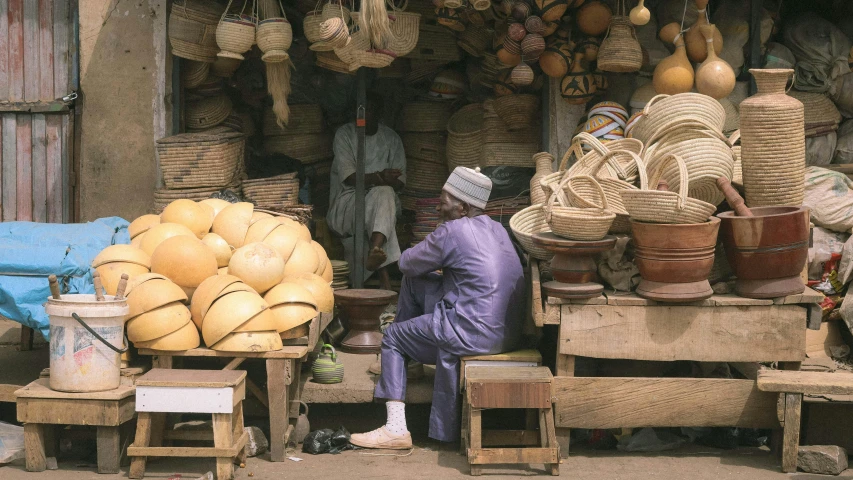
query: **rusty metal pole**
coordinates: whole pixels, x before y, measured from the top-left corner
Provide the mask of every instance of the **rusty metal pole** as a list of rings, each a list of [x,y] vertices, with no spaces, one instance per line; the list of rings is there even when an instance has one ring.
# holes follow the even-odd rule
[[[354,246],[353,262],[364,262],[365,254],[365,160],[366,110],[366,83],[367,69],[362,67],[357,71],[357,117],[356,121],[357,143],[356,172]],[[363,288],[364,282],[364,269],[359,266],[352,265],[351,270],[353,274],[353,288]]]

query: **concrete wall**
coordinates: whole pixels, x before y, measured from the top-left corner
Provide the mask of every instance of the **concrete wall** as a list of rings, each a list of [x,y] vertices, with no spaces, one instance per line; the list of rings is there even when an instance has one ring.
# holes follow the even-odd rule
[[[82,109],[78,186],[81,221],[116,215],[131,220],[151,209],[158,175],[153,142],[168,132],[171,108],[166,106],[170,96],[166,89],[171,83],[167,66],[169,58],[166,32],[167,0],[79,0],[80,42],[80,99],[78,104]]]

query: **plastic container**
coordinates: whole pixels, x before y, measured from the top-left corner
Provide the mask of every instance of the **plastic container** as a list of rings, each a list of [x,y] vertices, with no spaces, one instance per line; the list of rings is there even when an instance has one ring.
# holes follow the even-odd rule
[[[60,300],[50,298],[45,305],[45,309],[50,318],[50,389],[67,392],[90,392],[111,390],[120,387],[120,359],[122,351],[127,348],[124,333],[124,324],[130,309],[124,299],[116,301],[113,296],[105,296],[105,301],[97,301],[94,294],[63,295]],[[100,338],[92,334],[74,315],[91,328]]]

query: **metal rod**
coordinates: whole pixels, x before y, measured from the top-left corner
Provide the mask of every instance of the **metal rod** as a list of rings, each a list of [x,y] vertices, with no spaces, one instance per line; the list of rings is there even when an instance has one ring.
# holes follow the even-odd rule
[[[357,80],[357,113],[356,122],[357,142],[356,173],[354,247],[353,262],[364,262],[365,254],[365,173],[366,97],[366,84],[367,68],[359,68]],[[351,266],[353,274],[353,288],[362,288],[364,284],[364,269],[359,265]]]

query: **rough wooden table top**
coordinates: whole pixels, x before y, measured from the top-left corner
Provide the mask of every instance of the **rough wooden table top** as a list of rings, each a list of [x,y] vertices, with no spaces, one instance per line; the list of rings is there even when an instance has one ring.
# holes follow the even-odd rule
[[[116,389],[112,390],[97,392],[84,392],[80,393],[62,392],[50,389],[49,382],[49,378],[41,378],[14,392],[17,398],[57,399],[64,400],[96,400],[117,401],[135,394],[135,387],[124,385],[120,386]]]
[[[821,372],[778,370],[762,370],[758,372],[757,385],[758,389],[764,391],[786,393],[799,393],[816,395],[823,394],[848,395],[853,394],[853,373],[845,372]]]
[[[814,304],[823,301],[824,295],[806,287],[803,293],[774,299],[755,299],[743,297],[732,294],[715,295],[703,301],[686,303],[672,303],[658,302],[645,299],[633,293],[619,293],[607,292],[596,298],[584,300],[571,300],[549,297],[547,301],[549,305],[601,305],[624,306],[694,306],[705,307],[728,306],[760,306],[779,305]]]
[[[144,355],[149,355],[191,357],[214,357],[237,358],[289,359],[299,359],[305,356],[309,351],[308,346],[284,346],[281,350],[266,352],[234,352],[218,351],[207,348],[198,348],[182,351],[164,351],[149,349],[139,349],[139,354]]]

